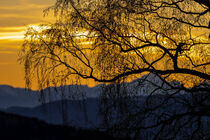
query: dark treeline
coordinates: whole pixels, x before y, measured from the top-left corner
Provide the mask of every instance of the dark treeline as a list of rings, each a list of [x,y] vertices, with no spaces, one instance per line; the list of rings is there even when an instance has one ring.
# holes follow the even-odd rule
[[[5,140],[13,139],[28,140],[77,140],[81,139],[102,140],[113,140],[117,139],[104,133],[93,130],[76,129],[76,128],[64,126],[52,125],[45,123],[34,118],[29,118],[11,114],[0,112],[0,139]]]

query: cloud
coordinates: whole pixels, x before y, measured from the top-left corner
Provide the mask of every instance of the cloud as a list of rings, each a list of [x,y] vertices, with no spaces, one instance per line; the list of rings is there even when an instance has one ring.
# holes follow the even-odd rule
[[[21,4],[21,0],[1,0],[0,3],[1,7],[8,6],[13,6]]]
[[[39,5],[49,5],[55,2],[55,0],[1,0],[0,3],[1,6],[8,6],[8,7],[20,5],[34,4]]]
[[[24,26],[19,26],[15,27],[0,27],[0,33],[9,32],[20,32],[25,30],[27,28]]]
[[[39,21],[36,20],[27,18],[23,18],[13,17],[14,18],[8,17],[4,17],[6,18],[0,18],[0,27],[8,27],[19,26],[23,26],[31,23],[32,21],[32,23],[37,22]]]
[[[9,38],[18,37],[16,38],[24,37],[24,33],[26,32],[23,31],[20,31],[16,32],[0,32],[0,40]]]
[[[56,1],[54,0],[22,0],[22,2],[27,3],[41,5],[50,5]]]
[[[0,2],[0,27],[5,27],[20,26],[24,26],[28,24],[34,24],[40,22],[44,20],[49,20],[49,18],[43,18],[43,10],[48,7],[52,5],[56,1],[50,0],[7,0],[3,0],[1,1]]]
[[[20,50],[21,46],[21,43],[15,43],[17,42],[12,43],[8,43],[5,45],[2,44],[0,40],[0,59],[4,53],[5,54],[5,58],[4,56],[5,59],[1,59],[0,61],[4,61],[5,62],[7,57],[8,60],[10,60],[9,56],[6,54],[13,54],[17,55]]]

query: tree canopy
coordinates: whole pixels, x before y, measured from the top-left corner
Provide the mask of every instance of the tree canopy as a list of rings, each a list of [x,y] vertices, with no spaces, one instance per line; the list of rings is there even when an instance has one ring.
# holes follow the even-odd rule
[[[208,36],[209,34],[209,4],[204,1],[178,0],[169,0],[165,1],[159,0],[111,0],[58,0],[54,6],[45,11],[53,10],[57,18],[56,23],[45,25],[41,25],[39,30],[29,28],[25,36],[25,42],[23,46],[22,57],[26,67],[26,81],[29,83],[31,75],[36,73],[38,79],[43,78],[38,82],[43,81],[47,83],[51,82],[59,77],[63,80],[67,79],[73,75],[76,75],[85,79],[89,78],[99,82],[113,82],[117,80],[128,78],[132,75],[140,74],[145,72],[158,74],[163,77],[176,77],[173,75],[188,75],[184,77],[196,76],[194,78],[198,77],[203,80],[210,80],[209,71],[209,42]],[[43,71],[38,73],[33,70]],[[179,80],[181,79],[173,78],[173,80]]]
[[[154,139],[160,136],[170,135],[176,125],[176,129],[173,134],[175,138],[177,133],[194,137],[200,135],[204,136],[205,129],[201,127],[201,117],[209,117],[209,98],[210,62],[210,41],[209,37],[210,21],[210,0],[95,0],[57,0],[55,5],[45,10],[46,15],[49,11],[53,11],[56,17],[56,22],[51,24],[43,24],[39,26],[39,30],[32,28],[28,28],[25,38],[20,57],[20,61],[25,64],[26,84],[29,88],[32,81],[36,80],[39,85],[39,89],[42,89],[53,84],[58,86],[83,79],[92,79],[97,82],[108,83],[118,83],[114,85],[111,84],[104,89],[105,95],[101,96],[105,100],[107,96],[110,98],[122,97],[118,107],[122,117],[118,125],[112,127],[120,130],[129,129],[136,132],[136,136],[138,137],[140,130],[151,129],[159,130],[154,134]],[[132,80],[151,73],[161,79],[162,83],[155,83],[155,79],[145,80],[144,81],[156,86],[148,95],[144,108],[139,109],[135,104],[133,99],[124,98],[125,91],[131,93],[131,91],[127,91],[125,81]],[[180,104],[187,109],[183,112],[173,112],[173,110],[167,110],[171,102]],[[143,124],[144,121],[148,121],[148,116],[153,116],[157,119],[155,123],[148,126]],[[176,96],[182,90],[189,92],[189,95],[187,99]],[[186,133],[181,129],[185,126],[195,126],[195,130]],[[152,96],[158,90],[167,96]],[[140,82],[133,90],[141,88],[142,83]],[[175,84],[170,82],[175,80],[183,84]],[[117,106],[115,102],[112,106],[108,105],[109,109]],[[105,110],[105,113],[110,115],[109,111]],[[166,109],[163,112],[159,109]]]

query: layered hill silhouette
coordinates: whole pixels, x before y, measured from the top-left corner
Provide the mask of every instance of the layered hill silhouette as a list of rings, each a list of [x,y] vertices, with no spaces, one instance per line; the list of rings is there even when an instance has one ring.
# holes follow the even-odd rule
[[[180,128],[180,133],[177,137],[188,133],[190,134],[197,129],[196,122],[199,116],[202,135],[206,136],[204,139],[210,138],[210,134],[208,131],[210,128],[210,119],[208,115],[209,111],[210,101],[208,94],[206,94],[206,89],[209,85],[201,87],[205,90],[205,92],[194,92],[193,93],[183,90],[179,90],[171,89],[161,81],[158,77],[149,76],[145,76],[128,83],[104,85],[100,85],[91,88],[85,85],[67,85],[63,87],[49,87],[40,91],[31,91],[27,89],[14,88],[10,86],[0,86],[0,109],[5,112],[0,119],[2,125],[1,129],[6,128],[3,137],[7,136],[10,130],[16,134],[15,129],[17,129],[22,136],[24,130],[28,127],[33,130],[33,134],[28,133],[33,136],[37,128],[42,129],[42,124],[44,123],[43,133],[48,135],[57,131],[57,128],[68,132],[67,137],[72,137],[69,129],[72,128],[75,135],[78,129],[88,130],[88,133],[92,133],[92,130],[106,130],[110,128],[104,125],[105,113],[109,113],[111,118],[108,123],[111,127],[115,125],[124,123],[128,125],[128,126],[136,123],[142,117],[142,122],[143,127],[152,126],[160,122],[160,118],[164,120],[170,119],[175,116],[175,121],[177,126],[182,125],[183,121],[188,124]],[[160,126],[148,128],[141,131],[146,137],[152,135],[160,129]],[[108,98],[105,102],[102,99],[104,92],[113,96],[112,98]],[[137,119],[131,119],[124,122],[126,119],[134,114],[141,114],[135,118]],[[123,95],[125,91],[127,96],[115,97],[118,94]],[[181,86],[177,81],[170,83],[179,86]],[[176,117],[185,114],[190,114],[177,119]],[[172,130],[168,129],[165,133],[172,133]],[[30,121],[24,125],[25,118]],[[118,108],[120,104],[123,105],[122,110]],[[44,103],[39,99],[44,96]],[[50,127],[49,131],[45,132],[46,127]],[[39,121],[41,125],[37,127],[34,123],[39,124]],[[66,135],[62,133],[60,133],[58,130],[58,135]],[[120,116],[122,112],[126,113],[122,116]],[[146,110],[142,113],[137,111]],[[148,116],[143,113],[149,113]],[[41,131],[38,135],[42,135]],[[176,129],[176,126],[171,128]],[[8,114],[8,121],[6,119]],[[9,120],[15,116],[14,119]],[[65,98],[61,97],[62,94]]]
[[[118,138],[115,138],[105,133],[94,130],[88,129],[90,130],[84,129],[77,129],[73,127],[48,124],[44,122],[34,118],[29,118],[3,112],[0,111],[0,138],[3,140],[15,139],[16,140],[58,140],[73,140],[88,139],[86,138],[93,140],[115,140]]]

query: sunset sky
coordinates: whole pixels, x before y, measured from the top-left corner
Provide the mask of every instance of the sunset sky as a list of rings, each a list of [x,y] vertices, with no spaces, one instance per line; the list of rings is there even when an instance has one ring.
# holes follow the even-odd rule
[[[27,26],[35,26],[39,24],[40,23],[44,23],[52,21],[53,17],[53,15],[49,15],[48,17],[43,17],[43,10],[48,7],[52,5],[56,1],[54,0],[0,0],[0,85],[11,85],[15,87],[24,87],[24,73],[23,64],[20,65],[17,61],[18,57],[18,54],[22,44],[25,30],[26,30]]]
[[[17,60],[24,37],[24,34],[28,26],[33,26],[35,27],[41,23],[46,23],[53,22],[54,17],[53,14],[50,14],[46,17],[44,17],[43,10],[54,4],[56,0],[0,0],[0,85],[10,85],[16,87],[25,87],[24,80],[24,65],[19,63]],[[198,29],[192,30],[192,34],[197,34],[195,35],[200,36],[205,33],[207,37],[209,35],[208,31]]]

